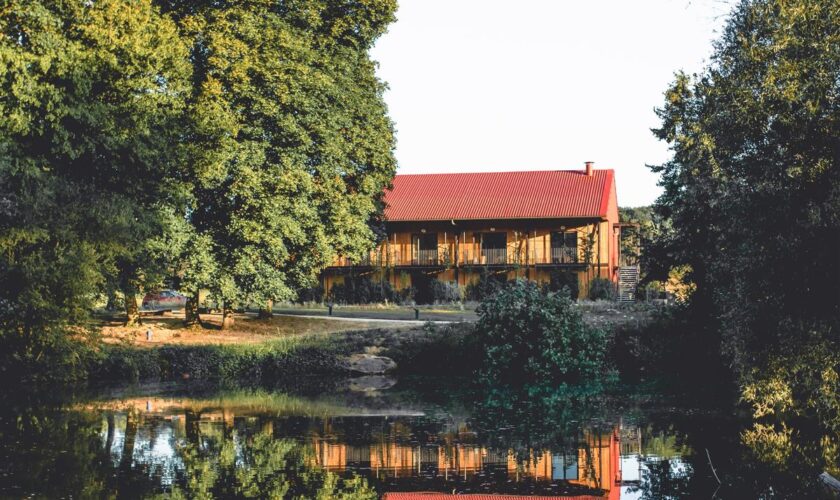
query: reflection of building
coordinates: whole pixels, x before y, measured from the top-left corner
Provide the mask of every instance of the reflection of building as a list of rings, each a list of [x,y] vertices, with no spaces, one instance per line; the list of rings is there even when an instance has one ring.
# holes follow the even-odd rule
[[[352,418],[282,418],[253,416],[246,411],[236,412],[228,408],[197,412],[192,409],[161,411],[165,405],[143,400],[141,406],[146,409],[109,413],[103,421],[102,438],[115,466],[127,467],[134,463],[160,466],[162,480],[171,484],[183,467],[176,449],[183,444],[191,444],[202,450],[213,443],[233,442],[235,448],[247,447],[248,436],[262,435],[274,440],[291,439],[309,463],[338,473],[355,473],[372,478],[374,482],[406,489],[448,491],[465,488],[474,491],[482,484],[509,485],[511,492],[527,491],[552,492],[558,489],[568,498],[574,492],[577,499],[618,499],[622,473],[619,467],[619,454],[625,447],[617,428],[611,431],[586,430],[576,437],[570,436],[569,446],[559,449],[536,449],[517,451],[485,446],[463,423],[438,423],[378,417]]]
[[[331,471],[346,471],[367,472],[376,477],[404,478],[421,476],[425,477],[436,476],[446,480],[457,478],[468,479],[479,473],[491,474],[497,472],[505,473],[511,480],[564,481],[588,489],[603,490],[604,494],[597,496],[588,495],[588,498],[618,498],[621,473],[619,466],[619,438],[617,429],[609,433],[585,432],[577,449],[556,452],[548,451],[531,451],[528,457],[520,457],[511,451],[501,452],[476,445],[464,444],[434,444],[428,445],[402,444],[392,440],[360,446],[341,444],[318,438],[314,441],[315,455],[319,465]],[[389,494],[387,498],[404,498],[398,495]]]

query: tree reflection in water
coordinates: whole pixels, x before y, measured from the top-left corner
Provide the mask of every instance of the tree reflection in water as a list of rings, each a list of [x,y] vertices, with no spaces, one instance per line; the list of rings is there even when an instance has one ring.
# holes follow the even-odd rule
[[[643,409],[634,398],[605,394],[601,387],[498,387],[449,393],[445,402],[428,403],[421,393],[395,391],[346,403],[339,398],[308,399],[264,390],[223,391],[192,399],[187,396],[87,399],[59,405],[37,402],[0,408],[0,497],[163,498],[376,498],[387,492],[414,491],[572,495],[602,498],[682,498],[695,496],[733,498],[821,496],[815,475],[837,463],[837,440],[792,424],[758,424],[721,413],[657,407]],[[722,484],[714,480],[704,450],[709,449]]]

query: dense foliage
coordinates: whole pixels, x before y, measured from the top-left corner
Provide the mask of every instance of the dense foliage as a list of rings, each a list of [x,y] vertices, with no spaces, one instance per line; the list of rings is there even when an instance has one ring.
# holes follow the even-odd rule
[[[389,281],[373,280],[367,276],[346,276],[343,283],[334,284],[331,288],[327,298],[330,302],[342,304],[348,304],[393,303],[398,303],[402,302],[403,296],[393,288]]]
[[[481,268],[478,279],[470,283],[466,286],[465,293],[467,300],[478,301],[484,300],[493,296],[506,285],[507,281],[506,273],[494,273],[485,268]]]
[[[394,1],[311,0],[299,2],[172,2],[164,0],[74,2],[10,0],[0,11],[0,178],[0,340],[4,345],[0,370],[33,376],[42,367],[71,376],[81,364],[89,314],[98,301],[115,303],[115,291],[120,290],[129,323],[140,320],[136,305],[143,293],[174,283],[190,295],[187,322],[196,322],[198,289],[209,289],[227,308],[294,298],[294,290],[313,285],[316,271],[338,254],[364,253],[374,242],[381,217],[381,193],[394,174],[393,133],[382,98],[384,84],[377,79],[367,50],[394,17]]]
[[[479,317],[475,330],[475,342],[483,351],[480,373],[482,379],[510,383],[547,383],[551,381],[579,382],[597,378],[604,372],[606,340],[604,332],[586,324],[573,302],[566,293],[547,293],[535,283],[524,280],[517,280],[482,302],[477,310]]]
[[[741,2],[734,10],[715,49],[712,64],[698,76],[678,75],[658,112],[663,124],[654,133],[672,146],[673,158],[652,170],[660,174],[664,192],[654,208],[671,223],[658,248],[676,264],[688,265],[688,278],[697,285],[690,306],[714,321],[706,341],[719,345],[724,360],[745,383],[757,383],[767,389],[767,376],[776,381],[776,391],[754,390],[753,395],[795,391],[800,401],[811,401],[822,391],[837,394],[840,363],[836,347],[840,338],[840,136],[840,0],[808,1],[751,0]],[[812,414],[827,405],[836,407],[836,400],[807,405]]]
[[[178,37],[175,24],[147,2],[134,2],[129,9],[123,0],[107,0],[94,2],[5,2],[0,14],[0,152],[0,342],[4,343],[0,370],[35,375],[43,366],[73,375],[83,354],[85,325],[94,298],[111,282],[121,281],[133,292],[144,280],[156,275],[152,265],[145,274],[139,271],[139,263],[154,253],[149,244],[164,231],[160,219],[183,206],[183,187],[177,179],[184,176],[178,143],[190,78],[187,47]]]

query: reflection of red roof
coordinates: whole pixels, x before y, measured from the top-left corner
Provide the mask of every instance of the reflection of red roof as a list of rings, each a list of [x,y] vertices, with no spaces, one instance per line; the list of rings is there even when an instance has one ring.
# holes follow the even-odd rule
[[[528,496],[497,494],[468,494],[454,495],[430,492],[414,492],[410,493],[385,493],[383,500],[603,500],[604,497],[587,495],[579,496]]]
[[[590,217],[605,218],[611,190],[614,184],[614,174],[612,170],[594,170],[592,176],[587,176],[583,170],[551,170],[543,171],[404,175],[397,175],[393,181],[393,189],[385,192],[386,218],[390,221],[407,221],[552,218]]]

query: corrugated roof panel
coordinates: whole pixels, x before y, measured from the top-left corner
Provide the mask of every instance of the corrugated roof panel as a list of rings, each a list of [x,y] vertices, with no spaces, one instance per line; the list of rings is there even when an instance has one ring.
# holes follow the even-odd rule
[[[443,493],[425,492],[399,492],[397,493],[389,492],[384,495],[383,500],[455,500],[459,499],[468,500],[603,500],[605,496],[584,495],[574,496],[533,496],[519,495],[497,494],[468,494],[452,495]]]
[[[385,192],[386,218],[391,221],[418,221],[443,220],[597,217],[605,217],[614,176],[613,170],[594,170],[592,176],[587,176],[583,170],[552,170],[538,171],[444,174],[397,175],[393,182],[393,189]]]

